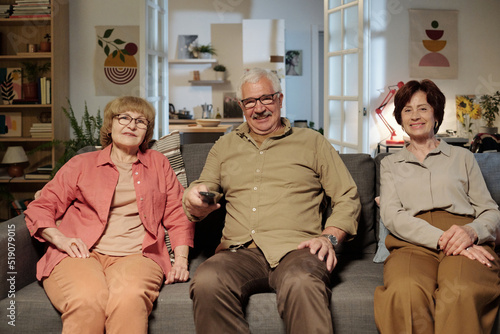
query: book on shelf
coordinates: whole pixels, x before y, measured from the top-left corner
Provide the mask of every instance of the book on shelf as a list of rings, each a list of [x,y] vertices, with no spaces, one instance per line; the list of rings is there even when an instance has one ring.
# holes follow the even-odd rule
[[[19,215],[25,211],[28,205],[32,200],[33,199],[25,199],[23,200],[15,200],[11,202],[11,206],[15,211],[18,215]]]
[[[47,174],[51,174],[53,170],[53,168],[51,164],[46,165],[37,167],[37,172]]]
[[[51,176],[51,174],[49,173],[43,173],[36,171],[34,172],[25,174],[24,177],[27,180],[50,180]]]
[[[50,104],[50,99],[51,101],[50,95],[51,93],[50,88],[51,82],[50,78],[44,77],[40,77],[39,80],[38,91],[39,89],[39,103],[44,105],[46,104]]]

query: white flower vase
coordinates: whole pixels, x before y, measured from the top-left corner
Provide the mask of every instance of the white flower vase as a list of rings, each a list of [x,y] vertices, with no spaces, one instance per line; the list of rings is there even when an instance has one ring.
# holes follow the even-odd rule
[[[211,59],[211,54],[207,52],[201,52],[200,55],[200,59]]]

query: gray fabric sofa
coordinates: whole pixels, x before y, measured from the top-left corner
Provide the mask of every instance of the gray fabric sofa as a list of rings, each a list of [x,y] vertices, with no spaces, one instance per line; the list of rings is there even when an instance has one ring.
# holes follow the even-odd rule
[[[377,333],[373,312],[373,296],[375,288],[382,284],[383,264],[372,262],[376,251],[378,227],[377,210],[374,200],[378,190],[377,179],[377,165],[383,154],[374,159],[368,154],[341,154],[342,158],[358,186],[362,204],[362,211],[358,237],[339,248],[339,263],[333,273],[332,304],[332,315],[335,333]],[[59,313],[55,310],[46,296],[42,287],[35,279],[35,265],[43,250],[43,245],[30,238],[22,215],[0,224],[0,333],[60,333],[62,327]],[[192,312],[192,303],[189,297],[189,282],[163,287],[150,318],[150,333],[195,333]],[[251,296],[246,312],[252,333],[284,333],[284,327],[276,308],[275,293],[263,293]],[[219,210],[196,225],[195,247],[190,254],[190,267],[192,275],[200,263],[212,254],[219,240],[223,223],[223,210]],[[201,171],[207,154],[213,144],[187,144],[182,146],[182,153],[185,163],[188,182],[195,180]],[[500,202],[500,153],[482,153],[477,156],[489,187],[496,201]],[[494,333],[500,334],[500,324],[497,317]]]

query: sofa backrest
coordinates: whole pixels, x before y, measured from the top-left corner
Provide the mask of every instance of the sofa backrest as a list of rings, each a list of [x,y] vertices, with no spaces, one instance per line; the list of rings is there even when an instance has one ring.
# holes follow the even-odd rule
[[[375,189],[375,164],[373,158],[367,154],[340,154],[341,158],[351,174],[357,186],[362,206],[358,229],[358,235],[351,242],[343,244],[338,251],[341,253],[368,253],[373,254],[376,248],[375,227],[375,207],[374,203]],[[214,212],[196,226],[195,243],[195,252],[203,252],[207,256],[211,255],[220,241],[225,216],[224,201],[222,201],[222,208]],[[188,183],[198,179],[205,163],[206,158],[213,144],[208,143],[204,144],[186,144],[181,146],[181,152],[184,161]]]

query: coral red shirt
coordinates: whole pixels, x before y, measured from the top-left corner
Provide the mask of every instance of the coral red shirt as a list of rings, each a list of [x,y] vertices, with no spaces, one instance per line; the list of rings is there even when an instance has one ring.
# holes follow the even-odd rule
[[[25,218],[30,234],[43,242],[37,232],[40,228],[56,227],[66,236],[80,238],[90,249],[99,239],[105,230],[112,200],[120,174],[110,159],[111,145],[100,151],[85,153],[74,157],[63,166],[49,183],[42,189],[41,196],[30,204],[25,212]],[[142,246],[143,255],[158,263],[166,275],[172,269],[164,239],[165,235],[164,226],[168,231],[173,249],[180,245],[187,245],[193,248],[194,224],[188,220],[183,210],[181,202],[184,189],[177,179],[166,157],[157,151],[148,150],[144,153],[138,152],[138,160],[131,166],[139,214],[146,231]],[[68,255],[49,244],[47,251],[37,265],[37,279],[48,277],[55,265]],[[62,218],[62,222],[57,227],[55,221]]]

